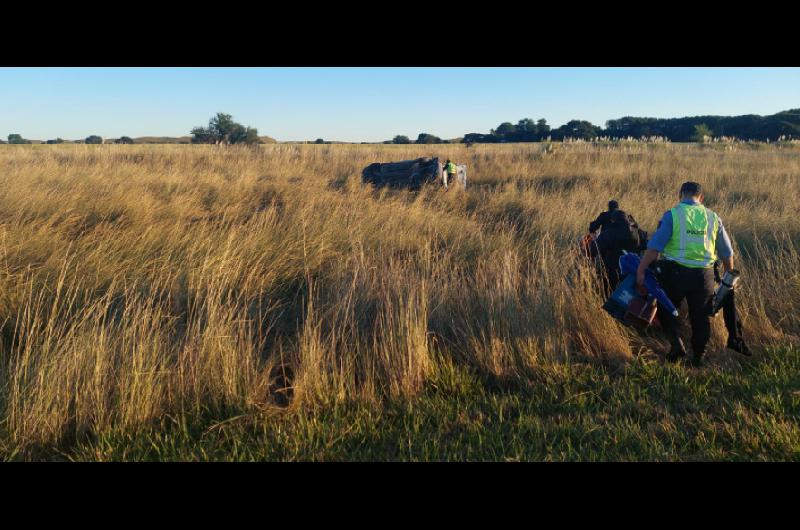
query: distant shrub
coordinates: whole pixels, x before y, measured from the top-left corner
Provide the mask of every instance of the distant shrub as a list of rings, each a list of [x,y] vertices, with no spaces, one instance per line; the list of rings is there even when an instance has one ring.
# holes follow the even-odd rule
[[[258,136],[257,128],[246,127],[234,121],[230,114],[218,113],[209,120],[208,127],[196,127],[191,130],[192,138],[192,143],[231,144],[251,144],[264,143]]]
[[[320,138],[317,138],[314,143],[317,144],[323,144],[325,143],[324,139]]]
[[[398,144],[410,144],[411,140],[406,136],[402,135],[398,135],[394,137],[394,138],[391,142],[391,143]]]
[[[420,133],[416,141],[417,144],[440,144],[444,143],[442,139],[434,135],[426,133]]]
[[[553,138],[561,140],[570,138],[573,139],[590,140],[601,135],[602,129],[585,120],[571,120],[560,127],[551,131]]]
[[[243,126],[240,124],[235,124],[229,136],[229,143],[234,144],[254,144],[261,143],[257,133],[257,129]]]
[[[118,139],[117,139],[115,143],[120,144],[133,144],[135,143],[133,139],[129,137],[125,136],[123,136]]]
[[[708,141],[713,135],[711,130],[706,124],[702,123],[694,126],[694,130],[693,141],[700,143],[704,143]]]
[[[60,138],[56,138],[56,139],[47,140],[46,143],[47,144],[59,144],[64,143],[64,140]]]
[[[25,139],[19,134],[9,134],[8,137],[8,143],[11,144],[29,144],[32,142],[29,140]]]
[[[462,139],[462,143],[468,144],[479,143],[496,143],[499,141],[497,137],[493,135],[489,134],[473,133],[469,133],[464,135]]]
[[[101,144],[104,142],[103,141],[102,137],[95,135],[91,135],[85,139],[85,143],[88,144]]]

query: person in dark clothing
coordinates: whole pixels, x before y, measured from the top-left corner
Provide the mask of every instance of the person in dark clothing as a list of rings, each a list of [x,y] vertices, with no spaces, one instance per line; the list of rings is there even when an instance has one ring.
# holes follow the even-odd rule
[[[619,209],[618,203],[612,200],[608,204],[609,210],[600,214],[597,219],[590,224],[589,229],[593,232],[599,229],[600,233],[595,240],[596,251],[602,261],[605,273],[604,284],[606,295],[610,294],[619,284],[620,278],[619,259],[622,255],[623,251],[632,252],[638,251],[640,245],[638,228],[632,216]]]
[[[680,188],[678,205],[664,214],[655,233],[648,243],[646,252],[637,271],[637,285],[643,286],[646,269],[658,259],[659,253],[663,253],[663,260],[659,262],[659,281],[674,305],[678,308],[685,297],[687,301],[692,333],[692,356],[690,361],[693,366],[701,366],[707,343],[710,337],[711,308],[714,295],[714,280],[713,267],[719,255],[725,272],[733,269],[733,250],[727,233],[718,215],[704,206],[701,185],[695,182],[686,182]],[[671,347],[666,360],[675,361],[687,355],[684,346],[677,333],[677,318],[659,306],[659,320],[671,343]]]
[[[589,232],[593,233],[606,226],[610,223],[611,214],[619,208],[618,202],[616,200],[612,200],[608,202],[608,210],[603,212],[599,214],[597,218],[589,224]]]

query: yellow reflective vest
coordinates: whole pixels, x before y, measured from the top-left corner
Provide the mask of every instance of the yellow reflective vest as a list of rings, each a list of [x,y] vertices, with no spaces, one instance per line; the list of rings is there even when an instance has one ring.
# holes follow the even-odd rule
[[[691,268],[711,268],[717,259],[716,250],[716,240],[719,227],[719,219],[716,213],[710,210],[701,204],[690,204],[680,203],[675,207],[671,209],[672,223],[672,235],[663,252],[665,258]]]

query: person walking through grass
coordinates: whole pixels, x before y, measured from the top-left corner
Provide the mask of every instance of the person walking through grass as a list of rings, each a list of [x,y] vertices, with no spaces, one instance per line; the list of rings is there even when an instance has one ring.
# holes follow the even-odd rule
[[[589,232],[594,233],[604,228],[610,224],[612,214],[619,209],[619,203],[615,200],[610,200],[608,203],[608,210],[600,213],[594,221],[590,222],[589,227]]]
[[[691,339],[692,353],[690,360],[691,366],[701,366],[711,329],[711,311],[714,294],[714,265],[719,256],[724,272],[734,269],[732,245],[721,219],[717,214],[703,205],[703,195],[701,185],[695,182],[685,182],[679,190],[679,203],[664,214],[656,231],[648,243],[646,252],[639,265],[636,281],[640,289],[644,283],[646,269],[662,254],[664,259],[659,263],[659,281],[674,305],[678,308],[685,297],[687,302],[692,333]],[[658,318],[671,343],[671,348],[666,357],[668,361],[674,362],[686,356],[686,350],[677,332],[677,317],[659,307]]]
[[[447,188],[449,183],[454,181],[456,179],[457,171],[457,166],[450,160],[448,158],[444,166],[445,189]]]
[[[590,223],[589,230],[593,237],[592,243],[590,247],[590,256],[597,255],[601,258],[603,266],[604,291],[607,296],[616,288],[620,280],[619,259],[624,252],[637,252],[641,245],[641,233],[633,216],[620,209],[617,201],[611,199],[608,203],[608,211],[600,213],[596,219]]]

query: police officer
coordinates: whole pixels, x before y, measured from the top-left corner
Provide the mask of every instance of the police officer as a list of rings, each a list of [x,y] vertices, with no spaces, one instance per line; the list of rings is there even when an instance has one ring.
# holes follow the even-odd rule
[[[685,297],[687,301],[692,332],[691,344],[692,348],[691,366],[701,366],[706,346],[710,337],[711,309],[714,293],[714,264],[719,256],[722,262],[723,272],[733,269],[733,252],[729,237],[718,215],[703,205],[703,195],[701,185],[695,182],[685,182],[680,188],[678,204],[664,214],[655,233],[650,240],[637,272],[637,285],[643,286],[645,271],[663,252],[663,259],[659,265],[661,270],[659,278],[665,291],[677,308]],[[684,346],[677,334],[677,319],[665,310],[658,310],[659,320],[671,343],[671,349],[666,357],[668,361],[675,361],[687,355]]]
[[[453,182],[456,178],[457,172],[457,166],[452,162],[448,159],[444,165],[445,179],[445,188],[447,188],[449,183]]]

